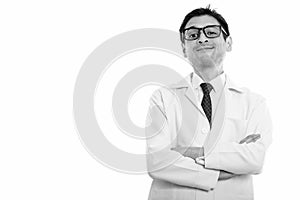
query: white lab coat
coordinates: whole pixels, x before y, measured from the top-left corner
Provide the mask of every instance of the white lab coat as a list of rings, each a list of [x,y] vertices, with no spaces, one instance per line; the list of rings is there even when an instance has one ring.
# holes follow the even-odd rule
[[[148,122],[150,125],[146,128],[148,157],[147,158],[148,173],[153,179],[149,196],[149,200],[201,200],[205,199],[210,200],[244,200],[253,199],[253,194],[252,175],[260,173],[263,165],[266,150],[271,142],[271,133],[272,129],[271,120],[265,102],[264,98],[251,92],[247,89],[238,87],[226,76],[226,80],[223,93],[220,98],[211,129],[203,110],[196,102],[196,98],[191,87],[191,75],[180,82],[167,88],[162,88],[155,92],[150,101],[150,107],[148,115]],[[204,144],[205,160],[205,166],[200,165],[195,163],[193,159],[181,156],[178,152],[171,150],[172,147],[181,146],[199,146],[201,137],[201,134],[207,134]],[[261,138],[254,143],[244,144],[239,144],[239,141],[249,135],[254,133],[261,134]],[[241,175],[227,180],[218,181],[219,174],[219,170],[223,170]]]

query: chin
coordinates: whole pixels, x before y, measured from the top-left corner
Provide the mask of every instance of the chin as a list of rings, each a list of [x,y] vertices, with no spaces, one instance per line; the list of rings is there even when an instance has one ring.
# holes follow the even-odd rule
[[[199,62],[203,67],[215,67],[215,65],[216,65],[214,60],[209,56],[204,56],[198,59],[202,60]]]
[[[214,68],[217,66],[213,63],[203,63],[202,66],[202,68],[208,68],[206,69],[210,68]]]
[[[214,62],[196,62],[198,63],[193,63],[193,67],[197,69],[198,72],[199,70],[202,71],[204,69],[214,69],[216,66]]]
[[[210,55],[206,54],[200,54],[202,55],[197,54],[197,55],[190,56],[190,58],[188,55],[188,59],[193,66],[196,66],[202,68],[211,68],[216,66],[216,64],[214,60],[212,59]]]

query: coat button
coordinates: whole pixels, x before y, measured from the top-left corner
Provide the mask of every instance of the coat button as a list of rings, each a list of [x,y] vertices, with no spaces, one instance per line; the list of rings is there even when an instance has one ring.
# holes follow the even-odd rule
[[[206,128],[202,128],[202,133],[204,134],[208,134],[209,130]]]

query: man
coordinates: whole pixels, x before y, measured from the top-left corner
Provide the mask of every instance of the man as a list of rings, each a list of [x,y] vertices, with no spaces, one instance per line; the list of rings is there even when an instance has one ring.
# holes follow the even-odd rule
[[[184,55],[193,67],[194,71],[182,81],[167,88],[162,88],[155,92],[151,98],[148,119],[152,123],[146,129],[147,139],[147,163],[149,174],[153,179],[149,196],[150,200],[176,199],[180,200],[203,199],[226,200],[253,199],[252,175],[260,173],[262,168],[266,150],[271,142],[271,120],[263,97],[252,92],[247,89],[236,86],[223,71],[223,61],[227,52],[232,50],[232,40],[227,23],[223,17],[214,10],[209,7],[194,10],[185,16],[179,31]]]

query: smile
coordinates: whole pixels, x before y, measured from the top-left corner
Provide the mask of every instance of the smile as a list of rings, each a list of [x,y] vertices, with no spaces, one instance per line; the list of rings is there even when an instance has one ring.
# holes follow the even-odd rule
[[[213,49],[215,47],[209,46],[202,46],[204,47],[197,48],[196,51],[209,50]]]

